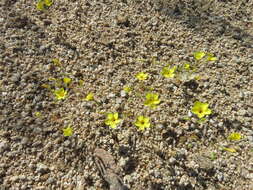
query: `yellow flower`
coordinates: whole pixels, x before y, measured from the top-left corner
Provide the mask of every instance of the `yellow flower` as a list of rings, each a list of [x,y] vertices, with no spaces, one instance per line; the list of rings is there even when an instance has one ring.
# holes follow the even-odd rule
[[[185,67],[183,68],[188,71],[192,68],[191,67],[189,63],[185,63],[183,67]]]
[[[176,66],[175,66],[171,68],[167,67],[164,67],[162,70],[161,74],[166,78],[173,78],[175,76],[175,72],[177,68]]]
[[[207,61],[216,61],[217,59],[217,57],[216,57],[211,53],[207,53]]]
[[[33,114],[37,117],[41,117],[42,113],[41,115],[41,112],[36,112]]]
[[[105,124],[111,127],[112,128],[116,128],[116,127],[121,121],[122,120],[118,118],[118,113],[117,112],[115,113],[111,113],[107,114],[107,117],[105,121]]]
[[[53,92],[56,97],[58,100],[65,99],[67,95],[67,91],[63,88],[59,88],[61,89],[54,90]]]
[[[146,99],[144,103],[145,106],[148,106],[152,108],[155,108],[157,104],[158,105],[160,103],[159,96],[159,94],[153,93],[147,93],[146,95]]]
[[[137,74],[136,77],[138,80],[146,80],[148,78],[148,74],[143,72],[141,72]]]
[[[239,133],[232,133],[228,136],[228,140],[235,141],[237,141],[241,139],[242,137],[243,136]]]
[[[192,112],[192,113],[196,114],[199,118],[203,118],[203,117],[212,113],[211,109],[208,108],[209,104],[207,103],[203,103],[198,101],[196,102],[195,102],[191,110]]]
[[[84,85],[84,81],[82,80],[77,81],[79,82],[79,86],[83,86]]]
[[[51,0],[38,0],[38,1],[36,5],[37,10],[41,10],[40,11],[44,10],[49,7],[53,4],[53,1]]]
[[[48,7],[52,5],[53,3],[53,1],[51,0],[44,0],[46,6],[48,6]]]
[[[85,98],[86,101],[90,101],[94,100],[94,94],[92,93],[88,93],[86,97]]]
[[[150,126],[150,118],[143,116],[138,116],[135,122],[135,126],[138,127],[139,130],[144,130],[145,128],[149,128]]]
[[[206,53],[201,51],[197,52],[194,53],[194,58],[198,61],[202,59],[204,56],[205,58]]]
[[[128,86],[124,86],[123,89],[126,93],[130,93],[131,92],[131,88]]]
[[[65,77],[64,79],[63,77],[63,82],[67,85],[71,83],[71,78]]]
[[[53,58],[55,59],[52,59],[53,64],[57,66],[61,66],[61,63],[59,59],[57,58]]]
[[[73,128],[72,130],[71,126],[66,127],[68,128],[63,129],[63,134],[65,137],[70,136],[74,135],[73,134]]]

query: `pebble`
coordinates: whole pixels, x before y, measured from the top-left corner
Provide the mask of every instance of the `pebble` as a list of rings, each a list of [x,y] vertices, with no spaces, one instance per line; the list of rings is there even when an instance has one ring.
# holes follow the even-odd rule
[[[219,172],[217,175],[218,182],[219,180],[220,182],[223,181],[224,177],[224,175],[223,174]]]
[[[169,160],[170,165],[171,164],[175,164],[176,163],[176,159],[173,157],[172,156]]]
[[[122,97],[126,97],[126,92],[123,90],[121,90],[120,95]]]
[[[50,171],[49,170],[48,166],[46,166],[46,165],[42,163],[38,163],[36,166],[36,171],[40,173],[44,174]]]
[[[2,153],[9,149],[10,147],[7,141],[3,141],[1,142],[0,143],[0,153]]]

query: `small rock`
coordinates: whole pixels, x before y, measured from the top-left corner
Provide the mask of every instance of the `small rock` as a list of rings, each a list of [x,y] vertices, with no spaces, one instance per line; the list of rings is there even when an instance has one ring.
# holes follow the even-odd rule
[[[3,141],[1,142],[0,143],[0,153],[2,153],[10,148],[8,142],[4,141]]]
[[[12,176],[12,178],[11,176],[9,180],[12,182],[17,182],[19,180],[19,176]]]
[[[126,93],[123,89],[120,93],[121,98],[122,97],[126,97]]]
[[[128,159],[122,158],[119,160],[119,166],[123,168],[124,168],[128,161]]]
[[[70,146],[71,142],[68,140],[67,140],[62,144],[66,147]]]
[[[39,163],[35,166],[37,167],[36,171],[40,173],[44,174],[48,172],[49,172],[49,170],[48,166],[44,165],[46,164]]]
[[[57,181],[52,177],[49,177],[47,180],[47,184],[53,184]]]
[[[171,164],[175,164],[176,163],[176,159],[173,157],[172,156],[169,160],[170,165]]]
[[[213,164],[209,158],[205,156],[201,155],[197,155],[194,157],[194,161],[198,164],[201,169],[209,170],[213,168],[214,167]]]
[[[19,81],[20,81],[21,76],[18,72],[17,74],[15,74],[11,77],[11,81],[15,83]]]
[[[221,173],[218,173],[217,177],[220,182],[223,181],[224,177],[225,176]]]
[[[29,140],[28,139],[27,137],[23,137],[20,143],[20,144],[25,145],[27,144]]]

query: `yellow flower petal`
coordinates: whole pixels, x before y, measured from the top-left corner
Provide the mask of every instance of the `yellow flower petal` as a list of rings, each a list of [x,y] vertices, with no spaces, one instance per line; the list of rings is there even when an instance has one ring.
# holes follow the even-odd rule
[[[51,0],[44,0],[46,6],[48,6],[48,7],[52,5],[53,3],[53,1]]]
[[[196,52],[194,53],[194,57],[197,61],[202,59],[206,54],[205,52],[199,51],[201,52]]]
[[[39,0],[36,5],[36,9],[40,11],[45,10],[45,4],[44,0]]]
[[[111,127],[112,128],[116,128],[116,127],[121,121],[122,120],[118,118],[118,113],[117,112],[115,113],[111,113],[107,114],[107,117],[105,121],[105,124]]]
[[[71,84],[71,78],[65,77],[64,79],[63,77],[63,81],[67,86],[70,82]]]
[[[146,80],[148,78],[148,74],[144,73],[145,72],[141,72],[137,74],[136,77],[138,80]]]
[[[228,136],[228,140],[234,141],[238,141],[238,140],[242,139],[242,135],[239,133],[232,133]]]
[[[93,93],[89,93],[85,98],[86,101],[90,101],[94,100],[94,94]]]
[[[192,112],[193,113],[197,115],[200,119],[207,115],[211,114],[213,112],[209,109],[208,108],[209,104],[208,103],[204,103],[197,101],[196,101],[193,106],[191,110]]]
[[[136,127],[140,130],[144,130],[145,128],[149,128],[151,124],[150,124],[149,120],[151,120],[147,117],[143,116],[138,116],[134,124],[135,124]]]
[[[73,131],[71,127],[69,125],[67,128],[63,129],[63,134],[66,138],[68,136],[72,136],[73,135]]]
[[[65,99],[67,94],[67,91],[63,88],[61,88],[53,91],[55,95],[58,100]]]

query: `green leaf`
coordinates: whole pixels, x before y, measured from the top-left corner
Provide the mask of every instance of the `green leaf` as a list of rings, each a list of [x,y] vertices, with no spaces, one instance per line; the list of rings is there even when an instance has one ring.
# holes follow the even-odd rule
[[[210,158],[212,161],[216,159],[217,159],[217,154],[214,152],[212,152],[210,156]]]
[[[228,148],[224,147],[223,150],[226,151],[233,153],[236,153],[237,152],[236,149],[232,148]]]

